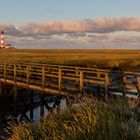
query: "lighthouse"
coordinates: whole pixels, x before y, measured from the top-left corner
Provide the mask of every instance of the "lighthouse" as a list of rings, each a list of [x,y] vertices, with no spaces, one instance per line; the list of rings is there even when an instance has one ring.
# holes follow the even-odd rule
[[[2,30],[1,34],[0,39],[1,37],[1,48],[4,48],[5,47],[4,40],[4,32]]]

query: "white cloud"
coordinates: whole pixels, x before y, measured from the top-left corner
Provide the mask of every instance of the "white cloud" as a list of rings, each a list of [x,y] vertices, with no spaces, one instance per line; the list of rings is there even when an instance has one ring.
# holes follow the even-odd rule
[[[66,46],[65,47],[69,46],[73,46],[73,48],[77,45],[80,49],[80,47],[91,48],[92,46],[98,48],[98,46],[103,46],[101,47],[112,45],[123,44],[134,47],[133,44],[137,45],[136,49],[137,48],[139,47],[140,39],[140,18],[135,18],[124,17],[120,18],[105,18],[94,20],[90,19],[78,21],[64,21],[60,22],[54,21],[49,21],[42,23],[31,23],[23,25],[21,25],[17,27],[11,24],[0,24],[0,30],[4,30],[7,35],[7,40],[17,46],[41,46],[39,47],[45,46],[45,47],[50,45],[50,46],[54,45],[55,46],[63,47],[62,45]]]

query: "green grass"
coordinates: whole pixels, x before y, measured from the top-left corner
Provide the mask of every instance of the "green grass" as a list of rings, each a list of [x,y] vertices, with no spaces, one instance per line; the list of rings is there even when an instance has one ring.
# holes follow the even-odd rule
[[[106,102],[102,102],[95,99],[89,98],[84,98],[79,107],[72,107],[64,111],[59,114],[50,116],[45,119],[43,123],[35,124],[17,125],[19,126],[13,125],[12,126],[13,134],[10,140],[95,140],[136,140],[140,139],[140,120],[139,118],[140,112],[138,112],[139,107],[132,107],[128,104],[126,100],[122,99],[115,99],[109,100]]]
[[[112,67],[116,65],[122,67],[127,67],[125,68],[132,66],[140,66],[140,50],[35,50],[11,49],[0,49],[0,60],[6,60],[22,62],[34,62],[52,64],[68,65],[79,66],[85,66],[92,67],[95,65],[99,67]]]

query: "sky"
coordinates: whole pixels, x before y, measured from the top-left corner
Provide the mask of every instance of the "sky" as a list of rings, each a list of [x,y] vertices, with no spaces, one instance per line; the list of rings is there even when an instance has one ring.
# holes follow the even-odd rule
[[[24,48],[61,49],[69,49],[73,48],[78,49],[140,49],[140,10],[139,6],[140,4],[140,0],[0,0],[0,30],[5,32],[6,43],[10,43],[14,46],[18,48]]]

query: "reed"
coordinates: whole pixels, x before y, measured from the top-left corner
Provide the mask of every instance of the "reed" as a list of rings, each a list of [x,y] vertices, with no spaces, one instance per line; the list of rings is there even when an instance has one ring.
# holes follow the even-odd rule
[[[99,140],[136,140],[140,139],[140,122],[139,118],[140,112],[138,112],[139,107],[132,107],[128,104],[126,100],[122,99],[111,99],[105,102],[103,101],[98,101],[97,99],[89,98],[84,98],[78,106],[75,106],[71,107],[57,115],[51,115],[45,119],[42,123],[35,124],[17,125],[11,125],[12,132],[13,132],[12,136],[9,140],[94,140],[92,139]]]

